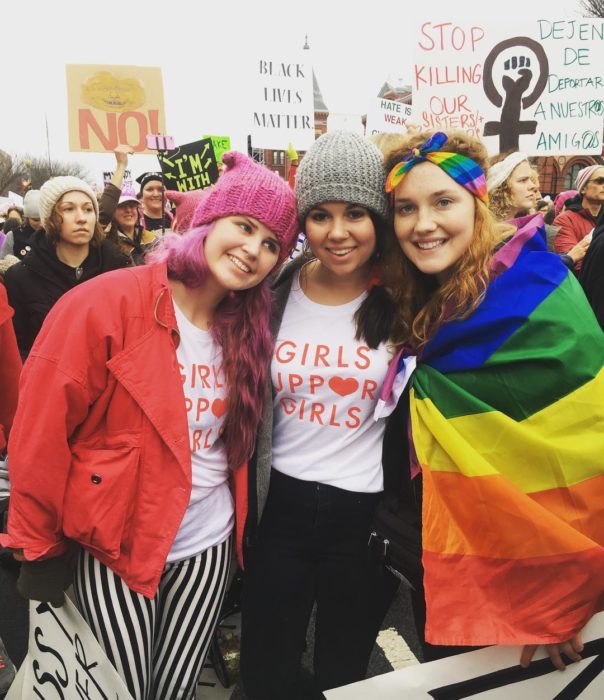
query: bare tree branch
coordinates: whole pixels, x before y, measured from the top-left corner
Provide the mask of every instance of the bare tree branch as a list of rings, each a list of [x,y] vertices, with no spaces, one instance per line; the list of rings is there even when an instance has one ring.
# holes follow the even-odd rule
[[[604,0],[582,0],[581,4],[583,9],[587,14],[589,16],[599,18],[604,18]]]
[[[45,158],[26,155],[12,155],[0,150],[0,196],[5,196],[10,190],[22,195],[28,188],[38,189],[46,181],[52,177],[59,175],[72,175],[85,180],[89,180],[89,171],[79,163],[67,163],[59,161],[49,161]]]

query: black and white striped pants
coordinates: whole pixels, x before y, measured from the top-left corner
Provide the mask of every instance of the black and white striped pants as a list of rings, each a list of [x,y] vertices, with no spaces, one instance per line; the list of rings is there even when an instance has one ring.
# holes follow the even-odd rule
[[[129,589],[123,580],[85,550],[80,554],[75,574],[74,587],[78,607],[103,649],[136,700],[189,700],[194,698],[196,686],[217,621],[226,587],[231,553],[231,538],[195,557],[166,565],[155,597],[151,600]]]

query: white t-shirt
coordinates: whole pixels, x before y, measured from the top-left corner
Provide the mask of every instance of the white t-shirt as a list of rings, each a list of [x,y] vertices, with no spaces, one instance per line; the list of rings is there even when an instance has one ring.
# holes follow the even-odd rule
[[[357,492],[377,492],[383,489],[382,442],[385,420],[374,421],[373,413],[391,356],[385,344],[374,351],[355,339],[354,314],[364,299],[366,293],[346,304],[335,306],[321,305],[310,300],[301,290],[298,273],[294,278],[276,343],[271,368],[274,391],[273,469],[298,479],[318,482]]]
[[[188,419],[189,439],[192,462],[192,489],[189,503],[167,560],[173,562],[194,556],[227,539],[232,531],[234,519],[234,505],[228,482],[229,473],[224,443],[221,438],[227,405],[227,395],[224,376],[222,370],[222,354],[219,346],[208,331],[200,329],[191,323],[174,303],[175,313],[180,336],[180,342],[177,352]]]

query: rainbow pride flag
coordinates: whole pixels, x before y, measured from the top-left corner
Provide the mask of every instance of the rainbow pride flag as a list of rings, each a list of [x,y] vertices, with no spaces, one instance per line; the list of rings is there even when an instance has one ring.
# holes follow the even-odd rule
[[[550,643],[570,639],[604,604],[604,336],[576,279],[554,254],[547,253],[541,216],[518,220],[522,228],[493,256],[491,281],[484,300],[466,320],[445,322],[426,346],[411,378],[410,404],[413,450],[423,476],[423,560],[427,610],[426,639],[434,644],[467,645]],[[407,372],[409,359],[402,355],[394,362],[382,393],[382,405],[394,403],[398,380]]]

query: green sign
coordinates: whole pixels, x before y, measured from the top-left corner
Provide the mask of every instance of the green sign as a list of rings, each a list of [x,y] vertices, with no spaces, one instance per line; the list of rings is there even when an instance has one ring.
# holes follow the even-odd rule
[[[206,139],[207,138],[211,139],[214,150],[216,161],[219,165],[222,163],[222,158],[223,154],[231,150],[231,142],[230,137],[226,136],[222,136],[204,135],[202,138]]]

